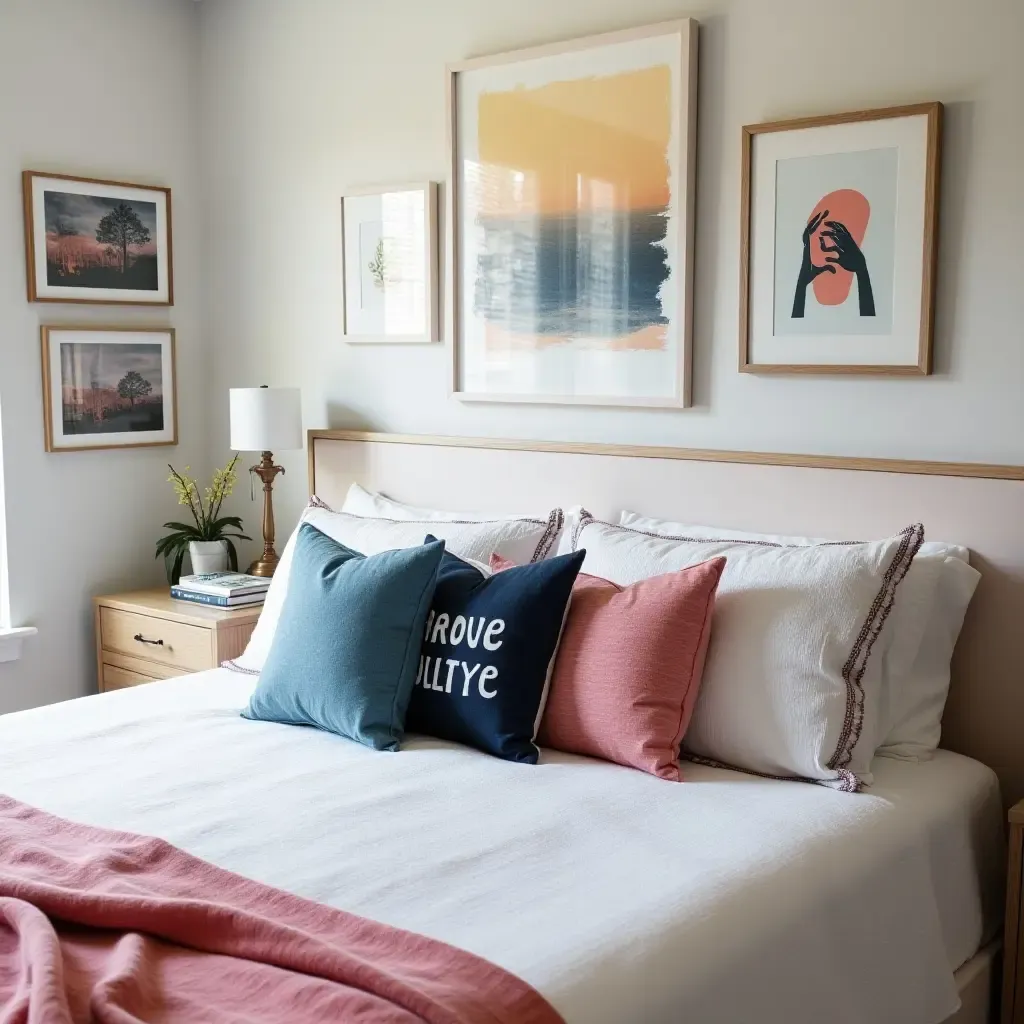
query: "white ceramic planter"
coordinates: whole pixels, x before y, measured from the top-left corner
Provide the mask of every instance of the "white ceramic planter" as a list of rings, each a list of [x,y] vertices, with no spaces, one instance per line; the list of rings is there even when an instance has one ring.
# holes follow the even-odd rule
[[[228,569],[228,551],[224,541],[189,542],[189,551],[193,574],[203,574],[224,571]]]

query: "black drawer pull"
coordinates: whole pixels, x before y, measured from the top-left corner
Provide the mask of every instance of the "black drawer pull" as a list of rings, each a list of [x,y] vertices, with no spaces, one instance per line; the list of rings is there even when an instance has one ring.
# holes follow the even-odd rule
[[[135,634],[133,639],[138,642],[145,644],[163,646],[164,642],[162,639],[152,640],[144,638],[141,633]]]

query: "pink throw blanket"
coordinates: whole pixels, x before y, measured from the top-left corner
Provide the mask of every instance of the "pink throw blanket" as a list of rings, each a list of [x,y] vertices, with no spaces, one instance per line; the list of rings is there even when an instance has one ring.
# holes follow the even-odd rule
[[[0,1024],[129,1024],[133,1022],[362,1022],[462,1024],[562,1024],[562,1019],[531,986],[491,963],[446,944],[287,894],[208,864],[158,839],[82,826],[0,795]]]

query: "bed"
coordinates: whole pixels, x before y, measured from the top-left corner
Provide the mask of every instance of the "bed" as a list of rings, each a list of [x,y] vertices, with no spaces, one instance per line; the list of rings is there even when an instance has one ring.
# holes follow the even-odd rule
[[[254,680],[223,669],[0,717],[0,778],[9,796],[93,826],[155,834],[212,863],[292,893],[445,941],[490,960],[535,986],[569,1022],[667,1021],[885,1024],[979,1024],[990,1019],[1004,879],[1003,807],[1024,794],[1024,766],[1012,721],[1024,708],[1014,669],[1024,658],[1024,634],[1010,627],[1020,610],[1024,562],[1021,484],[986,467],[945,470],[938,464],[743,461],[712,453],[333,432],[310,433],[310,491],[339,506],[351,481],[407,501],[481,512],[585,503],[600,516],[631,505],[725,525],[846,537],[879,535],[919,517],[938,535],[969,545],[984,575],[959,644],[941,751],[925,764],[876,757],[873,786],[857,795],[689,763],[682,786],[606,763],[545,750],[540,767],[513,764],[437,740],[413,737],[398,754],[380,754],[316,731],[240,719]]]
[[[538,989],[569,1022],[676,1021],[939,1022],[956,1011],[959,997],[953,974],[994,936],[999,924],[1003,838],[998,784],[990,769],[951,751],[918,765],[878,757],[875,786],[861,796],[692,765],[685,785],[672,785],[628,768],[547,751],[539,768],[517,765],[436,740],[414,737],[399,754],[379,754],[322,732],[240,719],[253,680],[220,669],[0,718],[0,776],[9,795],[59,815],[99,826],[157,835],[222,867],[288,891],[452,943],[509,969]]]

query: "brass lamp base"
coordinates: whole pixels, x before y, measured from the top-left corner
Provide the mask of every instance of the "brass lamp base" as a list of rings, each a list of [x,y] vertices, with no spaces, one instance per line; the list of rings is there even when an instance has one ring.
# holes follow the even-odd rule
[[[274,464],[272,452],[263,450],[259,464],[250,468],[250,472],[262,479],[264,494],[263,527],[264,547],[263,555],[249,567],[249,574],[261,577],[272,577],[279,561],[279,557],[274,549],[275,529],[272,496],[273,483],[276,476],[285,472],[284,468]]]
[[[251,564],[248,569],[248,574],[253,576],[262,577],[272,577],[279,563],[279,559],[275,552],[273,559],[268,559],[265,555]]]

